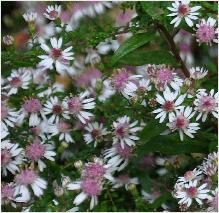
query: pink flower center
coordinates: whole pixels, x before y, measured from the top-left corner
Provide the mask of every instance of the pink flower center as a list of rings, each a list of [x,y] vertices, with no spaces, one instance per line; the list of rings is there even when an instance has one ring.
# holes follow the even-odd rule
[[[8,115],[8,110],[6,106],[5,105],[1,105],[1,119],[4,120]]]
[[[34,183],[35,179],[36,181],[37,176],[36,172],[34,170],[30,169],[24,169],[26,170],[22,170],[16,177],[16,181],[19,185],[20,184],[26,185]]]
[[[61,133],[65,133],[69,132],[69,131],[71,127],[72,126],[68,123],[63,121],[60,121],[57,125],[58,129]]]
[[[216,102],[214,98],[211,96],[202,96],[200,100],[200,105],[199,107],[200,111],[210,111],[214,110],[216,106]]]
[[[57,48],[53,48],[52,51],[52,56],[54,59],[58,59],[61,55],[62,57],[62,50]]]
[[[119,137],[124,137],[128,135],[129,131],[129,125],[126,123],[123,123],[119,124],[115,130],[115,134]]]
[[[14,187],[8,184],[6,185],[4,185],[1,189],[2,197],[5,198],[13,198],[14,192],[15,191]]]
[[[117,151],[119,154],[120,155],[125,158],[130,158],[132,156],[133,148],[125,144],[124,145],[124,149],[122,148],[120,143],[119,143],[115,145],[115,147],[117,150]]]
[[[173,101],[166,101],[163,106],[163,109],[168,112],[170,112],[174,110],[175,105]]]
[[[182,16],[186,16],[188,13],[190,9],[188,5],[182,4],[181,4],[178,9],[178,13]]]
[[[129,177],[126,173],[125,175],[120,175],[117,179],[119,180],[117,181],[123,184],[125,184],[129,183]]]
[[[179,115],[176,120],[176,124],[175,124],[178,129],[183,129],[187,127],[189,123],[187,119],[185,119],[187,118],[182,115]]]
[[[158,70],[157,74],[157,78],[158,82],[163,83],[161,84],[166,84],[171,82],[172,81],[174,77],[173,76],[172,71],[166,68],[165,68]]]
[[[55,19],[58,17],[58,12],[54,10],[49,13],[50,18]]]
[[[186,192],[187,192],[187,195],[191,198],[195,198],[197,196],[198,192],[197,188],[195,187],[191,187],[189,188],[188,188]]]
[[[52,111],[53,109],[53,113],[56,114],[61,114],[62,112],[62,107],[61,106],[57,104],[58,105],[54,105]]]
[[[37,99],[33,99],[35,98],[27,100],[26,100],[23,106],[25,110],[29,113],[35,113],[40,111],[42,107],[41,102]]]
[[[82,190],[90,196],[96,196],[101,194],[101,186],[99,182],[95,180],[91,179],[84,179],[81,184]]]
[[[93,129],[91,133],[92,137],[95,139],[100,137],[101,135],[101,133],[99,129]]]
[[[9,150],[5,149],[1,150],[1,162],[3,166],[5,166],[9,164],[12,160],[12,156]]]
[[[78,113],[81,109],[81,102],[79,98],[80,97],[73,97],[69,99],[68,102],[68,108],[71,113]]]
[[[36,161],[43,157],[43,156],[45,152],[45,146],[39,142],[37,142],[39,141],[35,142],[27,146],[26,151],[26,153],[27,157],[34,161]]]
[[[102,178],[104,175],[106,171],[107,170],[103,167],[104,166],[98,163],[91,163],[87,165],[86,166],[84,172],[84,177],[89,178]]]
[[[13,77],[10,82],[10,84],[14,87],[20,87],[22,85],[22,81],[20,77]]]
[[[39,135],[41,133],[41,129],[38,127],[33,127],[32,129],[31,127],[31,132],[35,135]]]
[[[196,32],[196,36],[199,40],[202,44],[202,42],[204,43],[208,43],[212,41],[214,38],[215,40],[215,31],[214,27],[209,25],[204,24],[202,25],[198,28]]]
[[[188,171],[184,174],[184,178],[188,181],[193,179],[194,177],[193,171]]]
[[[122,90],[124,87],[127,81],[129,76],[128,72],[124,71],[122,71],[120,72],[113,77],[113,86],[118,90]]]

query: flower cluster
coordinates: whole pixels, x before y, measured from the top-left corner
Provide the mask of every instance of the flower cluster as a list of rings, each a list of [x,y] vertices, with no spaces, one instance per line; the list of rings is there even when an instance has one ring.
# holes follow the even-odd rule
[[[218,189],[217,185],[218,167],[218,153],[214,152],[209,154],[206,160],[203,161],[202,165],[198,167],[191,171],[186,172],[183,177],[179,177],[174,187],[173,196],[177,199],[179,199],[179,203],[180,207],[179,208],[185,211],[192,207],[196,201],[199,206],[199,209],[210,211],[218,211]]]
[[[128,3],[94,1],[90,2],[65,2],[60,5],[41,2],[42,7],[29,10],[23,14],[23,22],[26,26],[25,30],[15,36],[4,34],[3,41],[1,91],[1,132],[2,204],[6,210],[27,211],[36,210],[55,211],[72,211],[105,210],[105,206],[112,205],[112,210],[147,211],[164,209],[166,211],[176,210],[165,201],[155,208],[153,203],[165,191],[170,192],[173,185],[171,172],[178,173],[189,164],[186,160],[207,150],[215,150],[215,128],[218,116],[218,93],[208,78],[215,80],[214,63],[207,57],[200,61],[192,51],[193,45],[204,49],[203,44],[209,45],[209,57],[215,54],[214,46],[217,41],[217,21],[211,17],[199,18],[202,7],[188,0],[176,1],[169,7],[169,2],[161,3],[172,13],[159,19],[153,12],[166,13],[165,8],[155,11],[153,4],[148,2],[140,4]],[[174,186],[173,197],[179,200],[179,209],[183,211],[191,209],[217,211],[217,190],[218,154],[214,151],[195,169],[187,171],[183,177],[179,177]],[[175,28],[184,27],[183,20],[186,22],[185,29],[178,29],[168,32],[173,23]],[[122,204],[128,196],[130,200],[130,207]],[[170,51],[158,49],[170,45]],[[161,59],[155,57],[156,53],[165,56]],[[152,40],[159,35],[165,39]],[[169,17],[175,17],[169,24]],[[153,26],[156,33],[150,31]],[[29,4],[23,3],[24,9]],[[146,22],[143,17],[150,17]],[[41,210],[40,202],[44,203]],[[115,7],[115,14],[111,11]],[[110,16],[106,15],[110,9]],[[111,23],[114,18],[115,23]],[[154,33],[152,37],[149,33]]]

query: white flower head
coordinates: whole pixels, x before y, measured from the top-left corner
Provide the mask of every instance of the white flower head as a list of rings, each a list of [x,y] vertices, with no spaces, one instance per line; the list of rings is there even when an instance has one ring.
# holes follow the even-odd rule
[[[14,42],[14,37],[10,35],[5,35],[7,36],[3,36],[3,42],[5,45],[9,45],[8,46],[13,44]]]
[[[100,124],[96,122],[92,122],[94,123],[89,123],[85,126],[85,130],[89,133],[84,134],[84,139],[87,144],[94,143],[94,147],[96,147],[99,141],[103,140],[105,135],[107,135],[107,129],[103,127],[103,125],[101,122]]]
[[[173,92],[170,91],[169,87],[165,87],[167,88],[163,91],[163,96],[161,96],[158,92],[156,95],[156,101],[162,106],[152,112],[157,114],[155,118],[156,119],[160,118],[159,123],[162,123],[168,115],[169,119],[170,120],[174,115],[176,110],[178,110],[184,107],[184,106],[181,105],[183,102],[186,96],[186,94],[182,95],[179,96],[177,91]]]
[[[8,91],[8,95],[17,94],[19,89],[19,88],[26,89],[30,88],[28,87],[32,78],[32,76],[30,70],[27,68],[20,68],[17,70],[12,70],[12,71],[11,75],[7,78],[8,84],[2,89],[6,89]]]
[[[180,0],[176,0],[174,1],[176,2],[172,3],[172,7],[168,7],[166,8],[172,12],[167,16],[176,16],[170,23],[170,24],[174,24],[174,27],[178,27],[182,20],[185,19],[186,22],[188,26],[192,27],[193,25],[193,20],[197,20],[198,18],[199,13],[197,12],[201,7],[202,6],[198,6],[190,7],[189,2],[190,4],[190,0],[184,0],[178,1]]]
[[[71,135],[72,128],[71,124],[63,120],[59,120],[58,122],[54,124],[50,124],[49,126],[49,130],[48,130],[51,134],[51,136],[59,135],[59,141],[62,141],[63,140],[67,142],[67,143],[71,143],[75,141],[74,140]]]
[[[215,93],[213,88],[209,93],[209,94],[205,91],[207,90],[199,89],[196,95],[196,99],[194,100],[195,110],[199,113],[197,117],[196,118],[197,122],[201,117],[203,123],[207,118],[208,114],[210,113],[216,118],[218,118],[218,92]]]
[[[43,141],[42,142],[39,138],[35,138],[32,143],[26,146],[26,151],[25,149],[26,157],[29,159],[34,162],[36,162],[38,163],[38,167],[41,172],[46,168],[46,164],[43,161],[43,159],[47,159],[53,161],[55,160],[54,157],[57,154],[52,150],[54,149],[54,145],[48,143],[48,144]]]
[[[218,28],[216,28],[216,23],[218,22],[214,19],[210,17],[207,20],[207,22],[205,19],[201,19],[200,23],[195,25],[197,26],[195,37],[196,35],[197,42],[199,42],[199,44],[205,43],[211,46],[212,44],[212,42],[217,43],[218,43],[218,37],[217,39],[218,33]]]
[[[15,176],[15,183],[16,185],[15,190],[17,194],[21,194],[21,196],[16,199],[16,202],[27,202],[31,199],[31,195],[29,189],[29,187],[31,187],[35,195],[38,197],[42,196],[44,192],[42,191],[45,190],[47,187],[47,182],[39,176],[35,170],[28,168],[29,169],[24,169],[20,171],[20,173]]]
[[[74,59],[73,55],[75,54],[71,51],[73,47],[71,46],[63,50],[62,47],[63,43],[63,39],[61,38],[57,39],[54,37],[50,39],[51,47],[44,43],[41,44],[41,48],[47,53],[46,55],[42,55],[38,56],[38,57],[43,60],[39,63],[39,66],[42,66],[44,70],[47,69],[52,69],[54,63],[57,72],[62,75],[64,75],[69,66],[70,61]]]
[[[70,118],[66,110],[64,109],[63,104],[58,98],[57,96],[51,96],[44,105],[43,110],[45,115],[50,115],[49,119],[48,117],[48,122],[51,123],[58,123],[61,118],[70,119]]]
[[[23,18],[24,18],[26,22],[34,22],[37,18],[37,13],[35,12],[28,12],[23,14]]]
[[[136,136],[136,133],[141,130],[142,130],[142,127],[136,126],[138,123],[138,121],[133,121],[135,122],[130,123],[130,117],[126,116],[124,116],[117,119],[117,120],[113,122],[114,134],[113,140],[113,144],[118,143],[118,142],[121,143],[121,147],[124,149],[126,143],[129,146],[135,146],[135,142],[139,140],[139,137]]]
[[[115,168],[115,170],[120,171],[124,169],[128,164],[129,163],[129,159],[131,158],[133,154],[133,150],[134,150],[132,146],[127,146],[129,145],[124,144],[124,147],[122,148],[120,143],[115,143],[112,148],[108,149],[106,149],[104,153],[104,157],[107,161],[107,164],[112,165],[113,168]]]
[[[1,106],[1,132],[2,136],[5,135],[5,137],[8,133],[9,127],[12,128],[14,127],[17,122],[17,120],[19,116],[19,111],[15,111],[15,109],[9,107],[7,103],[2,101]]]
[[[180,199],[178,203],[181,205],[184,204],[188,207],[190,207],[194,199],[198,204],[198,205],[202,205],[203,204],[202,200],[207,199],[208,199],[211,197],[208,193],[210,190],[207,189],[207,183],[201,184],[203,185],[199,184],[197,180],[193,180],[195,181],[189,181],[188,183],[182,184],[177,183],[175,184],[174,197]]]
[[[19,171],[19,167],[18,166],[22,164],[23,160],[23,149],[19,147],[18,143],[12,143],[8,140],[3,140],[1,143],[1,162],[2,172],[4,176],[7,176],[7,171],[12,172],[10,173],[15,174],[16,171]]]
[[[166,124],[170,129],[172,131],[179,131],[180,136],[180,140],[183,141],[183,135],[185,134],[190,137],[193,138],[194,138],[193,134],[196,133],[196,132],[199,128],[200,130],[199,123],[191,123],[190,120],[194,115],[195,114],[195,110],[193,113],[193,108],[191,107],[187,107],[176,111],[176,115],[175,113],[173,117],[170,117],[170,122]]]
[[[95,105],[94,98],[89,98],[87,97],[91,94],[87,91],[81,93],[77,96],[71,97],[66,97],[63,103],[69,114],[75,116],[73,117],[77,117],[84,125],[87,121],[85,120],[90,120],[91,117],[93,117],[93,114],[87,111],[88,110],[95,108]]]
[[[201,67],[193,67],[189,69],[190,74],[190,78],[195,79],[193,80],[198,80],[203,78],[208,74],[208,70],[205,69]]]
[[[61,11],[61,5],[59,5],[59,6],[55,4],[54,6],[52,5],[48,5],[46,9],[46,13],[44,13],[44,15],[47,19],[51,20],[55,20],[60,17]]]

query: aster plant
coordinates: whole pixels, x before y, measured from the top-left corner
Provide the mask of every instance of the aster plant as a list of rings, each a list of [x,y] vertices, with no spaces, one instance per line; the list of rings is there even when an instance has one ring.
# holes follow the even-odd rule
[[[14,3],[1,2],[6,11],[11,11],[13,4],[17,11],[2,13],[1,92],[1,204],[4,212],[24,211],[39,212],[93,211],[98,212],[120,212],[135,211],[139,212],[166,211],[218,211],[218,163],[217,140],[218,99],[217,84],[217,44],[218,40],[217,17],[217,2],[195,2],[187,0],[170,1],[149,1],[121,2],[117,1],[47,2],[20,2]]]

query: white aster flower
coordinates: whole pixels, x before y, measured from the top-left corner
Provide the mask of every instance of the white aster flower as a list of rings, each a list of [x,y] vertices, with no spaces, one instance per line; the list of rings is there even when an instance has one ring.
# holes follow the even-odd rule
[[[17,122],[17,119],[19,115],[19,112],[14,109],[8,107],[6,102],[2,102],[1,105],[1,134],[3,135],[7,135],[8,129],[8,127],[12,127],[13,128],[15,123]]]
[[[2,183],[1,186],[1,199],[2,205],[8,205],[10,203],[12,207],[16,208],[16,198],[20,197],[19,196],[19,195],[15,193],[15,184],[12,182],[8,183]]]
[[[193,112],[192,113],[193,109],[192,107],[187,107],[179,110],[176,110],[176,115],[175,113],[173,117],[170,117],[170,121],[167,125],[173,133],[173,131],[179,131],[180,136],[180,140],[183,141],[183,134],[185,134],[190,137],[193,138],[194,138],[193,134],[196,133],[196,132],[199,128],[200,130],[199,123],[190,123],[190,119],[194,116],[195,112]]]
[[[18,118],[18,123],[20,123],[21,124],[26,116],[29,116],[29,126],[36,126],[40,124],[41,120],[41,117],[44,120],[46,120],[46,118],[44,114],[43,115],[42,104],[40,100],[41,99],[35,98],[30,97],[30,98],[25,100],[23,106],[22,104],[22,108],[20,110],[20,114]]]
[[[60,120],[60,121],[54,124],[50,124],[49,131],[51,134],[52,132],[51,136],[59,135],[59,141],[65,140],[67,143],[71,143],[74,142],[74,141],[71,135],[72,128],[71,124],[62,120]]]
[[[124,147],[122,148],[120,143],[115,143],[112,148],[108,149],[107,148],[104,152],[104,157],[107,161],[107,164],[112,165],[113,168],[115,168],[115,170],[120,171],[124,169],[128,164],[129,163],[129,159],[132,157],[133,153],[133,147],[129,146],[125,144],[124,143]]]
[[[136,185],[139,184],[139,181],[137,177],[131,178],[129,178],[129,176],[125,174],[123,175],[121,175],[114,179],[116,180],[113,183],[113,184],[112,188],[116,188],[114,189],[119,188],[125,186],[125,189],[128,190],[129,185],[132,184]]]
[[[1,143],[1,162],[2,172],[4,176],[7,176],[7,170],[11,172],[13,174],[15,174],[16,171],[19,171],[19,165],[22,164],[23,160],[23,149],[18,147],[20,146],[16,143],[12,143],[8,140],[3,140]]]
[[[202,7],[200,6],[191,7],[189,6],[190,0],[180,0],[182,1],[176,0],[173,4],[172,2],[172,7],[168,7],[166,8],[172,12],[167,16],[176,16],[170,23],[170,24],[174,24],[174,28],[175,27],[179,26],[180,23],[184,18],[188,26],[192,27],[193,25],[193,20],[197,20],[198,18],[199,13],[197,11]]]
[[[9,45],[8,46],[13,44],[14,42],[14,37],[10,35],[5,35],[7,36],[3,36],[3,42],[5,45]]]
[[[89,112],[88,112],[84,110],[89,110],[95,108],[95,105],[94,98],[86,98],[91,94],[87,91],[81,93],[77,96],[71,97],[66,97],[64,102],[63,103],[64,106],[70,114],[76,117],[84,124],[86,123],[86,120],[90,120],[91,117],[93,117],[93,114]]]
[[[11,75],[7,78],[8,84],[7,83],[5,87],[2,88],[8,90],[8,93],[7,93],[9,96],[13,94],[17,94],[19,88],[26,89],[24,90],[28,89],[28,85],[29,85],[32,78],[31,73],[28,69],[29,68],[21,68],[17,70],[12,70],[12,71]]]
[[[198,80],[203,78],[208,74],[208,70],[205,69],[201,67],[191,67],[193,68],[189,69],[190,74],[190,78],[195,79],[193,80]]]
[[[136,87],[135,81],[136,83],[140,77],[141,79],[142,75],[130,75],[126,69],[124,68],[121,69],[117,69],[113,75],[111,79],[111,83],[114,89],[122,93],[122,94],[125,98],[129,99],[130,91],[133,91]],[[128,85],[129,90],[127,90],[126,86]]]
[[[51,96],[48,101],[44,104],[43,110],[45,115],[50,115],[49,119],[48,120],[49,123],[58,123],[61,118],[70,119],[69,115],[68,114],[65,109],[64,110],[63,103],[55,96]]]
[[[74,59],[73,55],[75,54],[73,52],[69,52],[72,50],[72,46],[69,47],[63,50],[62,49],[63,40],[64,39],[60,38],[58,40],[54,37],[50,39],[50,41],[52,48],[51,48],[47,45],[44,43],[41,44],[41,48],[48,54],[46,55],[42,55],[38,56],[38,57],[43,60],[38,64],[44,68],[42,69],[51,69],[53,68],[53,64],[55,64],[55,66],[56,70],[59,74],[64,75],[66,71],[67,71],[69,66],[69,62]]]
[[[212,43],[212,42],[217,43],[218,43],[218,37],[217,39],[218,33],[218,28],[216,28],[216,23],[218,22],[214,19],[210,17],[207,20],[207,22],[205,19],[201,19],[200,23],[198,24],[196,24],[197,29],[196,30],[196,35],[195,33],[196,38],[199,43],[200,44],[205,43],[210,45],[211,47]]]
[[[177,183],[176,182],[175,188],[174,197],[180,199],[179,204],[184,204],[188,207],[190,207],[194,199],[199,205],[201,205],[203,204],[202,200],[206,199],[210,199],[211,196],[207,193],[211,190],[206,189],[207,185],[207,183],[200,185],[199,185],[197,180],[193,180],[195,181],[189,181],[189,183],[182,184],[180,185]]]
[[[23,13],[23,18],[24,18],[26,22],[34,22],[37,18],[37,13],[35,12],[28,12],[24,14]]]
[[[25,151],[27,158],[34,162],[36,162],[38,163],[38,167],[41,172],[46,168],[46,164],[41,160],[44,158],[45,158],[52,161],[56,160],[54,158],[54,156],[57,154],[52,150],[54,149],[54,145],[50,144],[48,144],[42,141],[38,138],[35,138],[32,143],[26,146],[26,150]]]
[[[113,122],[113,126],[114,130],[113,134],[114,134],[113,140],[113,144],[115,144],[119,142],[121,143],[121,147],[124,149],[126,143],[129,146],[135,146],[135,141],[139,140],[139,137],[136,136],[136,133],[141,130],[142,130],[142,127],[135,126],[138,124],[138,121],[137,121],[130,123],[130,119],[128,116],[124,116],[117,119],[117,120]]]
[[[45,180],[38,176],[37,172],[35,170],[31,169],[23,169],[25,170],[21,170],[20,173],[15,176],[15,185],[16,183],[15,191],[17,194],[21,194],[21,197],[19,197],[15,200],[18,202],[28,202],[31,198],[29,187],[31,187],[34,193],[37,197],[39,197],[43,195],[43,190],[47,188],[47,183]]]
[[[98,181],[94,179],[84,179],[81,181],[76,181],[71,183],[67,185],[67,189],[70,190],[77,190],[81,189],[82,191],[81,193],[76,196],[73,202],[76,206],[80,205],[85,200],[90,197],[91,198],[90,205],[90,209],[92,210],[98,203],[98,197],[101,193],[102,189],[102,184]]]
[[[44,15],[47,19],[52,20],[56,20],[59,16],[60,18],[61,10],[61,5],[59,5],[59,6],[55,4],[54,6],[52,5],[48,5],[46,9],[46,13],[44,13]]]
[[[175,113],[174,112],[184,107],[185,106],[181,106],[186,96],[186,94],[178,96],[178,92],[171,92],[169,88],[167,87],[163,92],[163,96],[161,96],[158,92],[156,95],[156,101],[162,106],[152,112],[157,114],[155,118],[156,119],[160,118],[159,123],[162,123],[168,115],[170,121],[171,117],[173,117]]]
[[[184,183],[195,180],[196,178],[196,180],[200,180],[201,177],[203,173],[201,170],[195,168],[193,171],[187,171],[184,175],[183,177],[178,177],[177,183]]]
[[[134,84],[131,82],[129,82],[126,86],[124,90],[124,93],[127,94],[128,97],[132,99],[138,98],[138,96],[143,95],[144,95],[149,91],[151,90],[150,80],[147,80],[143,78],[143,79],[140,80]]]
[[[87,144],[94,143],[94,147],[96,147],[99,141],[103,140],[105,135],[107,135],[107,133],[108,133],[106,128],[104,128],[102,123],[92,122],[94,123],[88,123],[85,127],[85,131],[86,129],[88,133],[84,134],[84,139]]]
[[[213,88],[209,93],[209,94],[205,91],[207,90],[200,89],[202,90],[198,90],[198,92],[196,95],[196,99],[194,100],[195,110],[199,113],[197,117],[196,116],[196,120],[199,120],[202,116],[202,122],[204,122],[207,118],[208,114],[210,113],[216,118],[218,118],[218,92],[215,93]]]

